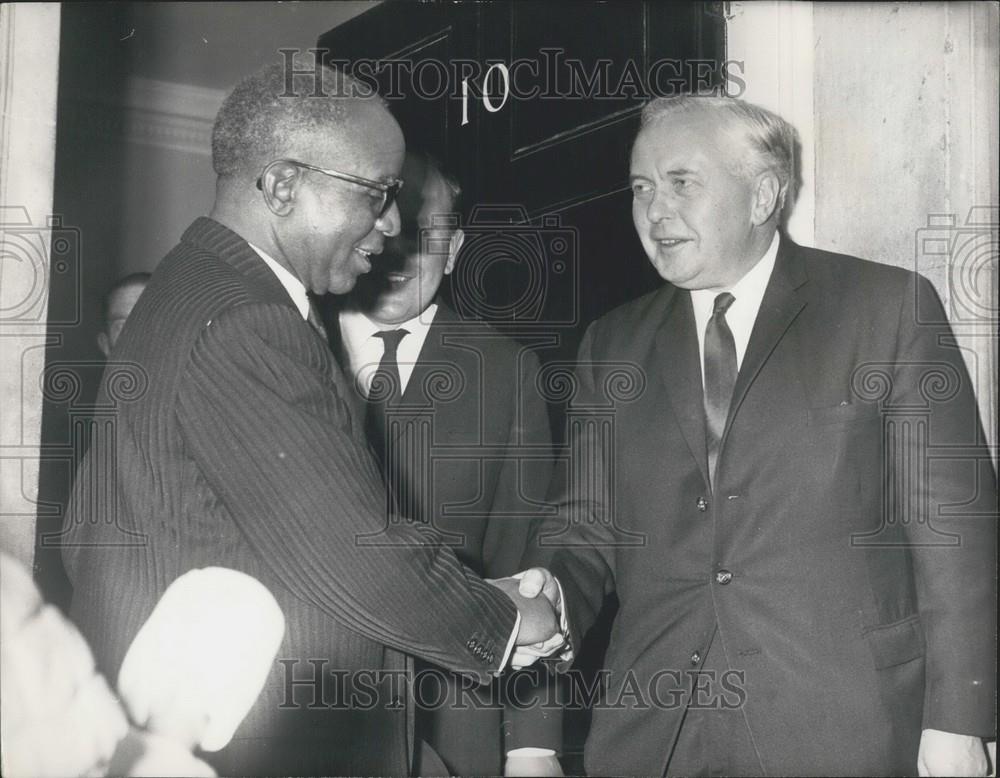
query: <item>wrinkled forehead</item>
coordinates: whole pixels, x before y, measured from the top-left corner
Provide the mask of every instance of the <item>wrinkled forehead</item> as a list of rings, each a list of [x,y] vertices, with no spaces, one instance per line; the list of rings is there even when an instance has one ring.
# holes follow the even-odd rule
[[[692,166],[703,166],[707,163],[717,164],[729,159],[734,153],[733,144],[725,139],[730,136],[715,116],[698,112],[665,115],[653,120],[640,131],[632,148],[630,166],[632,175],[648,175],[656,170],[663,174],[670,170],[688,169]]]

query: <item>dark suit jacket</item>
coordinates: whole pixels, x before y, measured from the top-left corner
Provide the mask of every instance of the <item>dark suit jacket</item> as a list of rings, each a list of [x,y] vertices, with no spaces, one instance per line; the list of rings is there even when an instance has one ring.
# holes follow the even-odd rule
[[[228,749],[213,757],[223,774],[404,774],[409,764],[402,651],[485,681],[498,667],[516,616],[509,599],[475,576],[425,527],[387,522],[381,503],[383,489],[377,467],[368,453],[360,422],[350,411],[349,384],[324,342],[300,315],[274,275],[242,238],[211,219],[198,219],[159,266],[115,346],[115,360],[135,363],[138,383],[122,388],[104,379],[99,402],[120,402],[113,435],[94,442],[80,469],[65,530],[65,558],[74,588],[72,615],[91,644],[102,669],[114,680],[128,645],[168,584],[189,569],[212,565],[238,569],[260,579],[276,596],[287,621],[286,635],[264,691]]]
[[[481,322],[462,321],[448,305],[440,303],[400,403],[390,410],[386,503],[398,501],[399,513],[438,528],[463,563],[484,577],[497,578],[518,572],[532,518],[545,498],[552,471],[551,432],[545,403],[535,383],[540,366],[535,352]],[[452,677],[444,690],[429,676],[422,685],[420,697],[428,704],[418,719],[418,730],[454,773],[464,775],[499,774],[502,770],[502,723],[499,690],[483,690],[475,705],[467,687]],[[326,319],[332,348],[346,370],[350,371],[335,312],[331,307]],[[535,717],[533,731],[540,738],[530,744],[560,749],[558,720],[549,728],[550,741],[545,739],[545,725]],[[417,675],[435,670],[418,664]],[[365,398],[356,392],[360,415]],[[518,698],[529,702],[526,692]]]
[[[714,638],[729,674],[695,699],[743,711],[762,769],[768,774],[914,774],[921,727],[986,736],[994,730],[996,483],[962,356],[951,343],[943,309],[929,283],[912,272],[794,245],[784,237],[737,382],[719,458],[714,495],[707,477],[698,347],[689,293],[669,285],[612,312],[590,327],[580,349],[575,413],[582,420],[573,439],[574,469],[557,474],[563,518],[538,529],[544,555],[564,587],[576,647],[610,590],[621,601],[605,659],[611,676],[606,697],[596,708],[585,754],[591,774],[662,774],[679,730],[693,671],[699,669]],[[631,371],[633,384],[609,380]]]

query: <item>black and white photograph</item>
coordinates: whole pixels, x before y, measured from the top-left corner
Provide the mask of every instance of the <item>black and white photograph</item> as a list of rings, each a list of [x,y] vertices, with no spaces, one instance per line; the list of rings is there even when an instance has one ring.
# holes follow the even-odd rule
[[[11,778],[137,776],[996,776],[998,348],[1000,332],[1000,1],[304,0],[297,2],[7,2],[0,6],[0,771]]]

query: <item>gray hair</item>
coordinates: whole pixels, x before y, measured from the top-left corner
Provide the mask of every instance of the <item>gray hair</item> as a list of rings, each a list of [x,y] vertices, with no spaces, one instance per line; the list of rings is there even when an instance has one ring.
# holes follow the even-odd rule
[[[349,117],[349,102],[363,99],[375,99],[385,106],[385,101],[368,86],[335,68],[317,64],[311,69],[289,69],[287,62],[268,65],[242,80],[226,98],[216,117],[212,134],[212,164],[218,177],[256,177],[266,164],[288,151],[296,139],[318,137],[343,124]]]
[[[737,98],[706,96],[681,95],[673,97],[660,97],[647,102],[641,113],[640,131],[651,123],[668,115],[699,112],[721,120],[724,131],[737,133],[742,136],[749,153],[738,160],[734,173],[748,180],[763,171],[772,171],[780,181],[779,212],[794,203],[799,183],[800,172],[797,163],[799,148],[798,133],[792,125],[780,116],[768,110]]]

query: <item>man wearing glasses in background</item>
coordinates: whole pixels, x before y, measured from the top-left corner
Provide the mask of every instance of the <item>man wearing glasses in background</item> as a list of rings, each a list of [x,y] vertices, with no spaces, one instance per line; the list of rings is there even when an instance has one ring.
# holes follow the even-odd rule
[[[359,94],[360,85],[330,69],[294,76],[273,65],[242,81],[224,103],[213,130],[213,165],[219,178],[212,216],[196,220],[159,266],[120,335],[115,358],[140,365],[146,389],[130,402],[120,402],[115,434],[96,442],[80,467],[64,534],[64,556],[74,590],[71,614],[91,644],[100,669],[115,679],[126,649],[168,584],[189,570],[213,566],[236,569],[257,578],[273,593],[286,619],[285,637],[264,690],[227,748],[206,757],[221,774],[274,775],[406,774],[412,757],[412,722],[405,683],[408,654],[485,682],[506,666],[514,645],[535,643],[556,633],[556,619],[547,601],[522,599],[510,581],[489,585],[473,573],[426,527],[386,520],[379,470],[367,446],[362,420],[349,409],[350,384],[332,356],[306,293],[347,293],[400,226],[395,198],[404,152],[403,136],[379,97]],[[328,97],[312,97],[320,73]],[[103,384],[99,401],[109,401],[116,388]]]
[[[535,387],[540,363],[533,352],[467,312],[476,308],[468,283],[449,284],[465,237],[457,222],[462,188],[430,155],[408,150],[402,171],[406,184],[398,199],[401,228],[348,296],[332,297],[325,309],[331,348],[354,382],[360,415],[364,415],[369,439],[381,462],[387,486],[401,516],[439,528],[464,564],[489,579],[510,576],[519,568],[535,506],[544,499],[551,475],[551,434],[545,401]],[[496,775],[508,770],[527,775],[562,774],[554,755],[561,745],[561,717],[552,702],[543,710],[547,690],[529,674],[509,678],[509,685],[469,689],[461,678],[418,661],[414,680],[419,775]],[[534,447],[534,456],[526,462],[516,452],[526,446]],[[442,388],[444,384],[461,387],[456,393]]]

